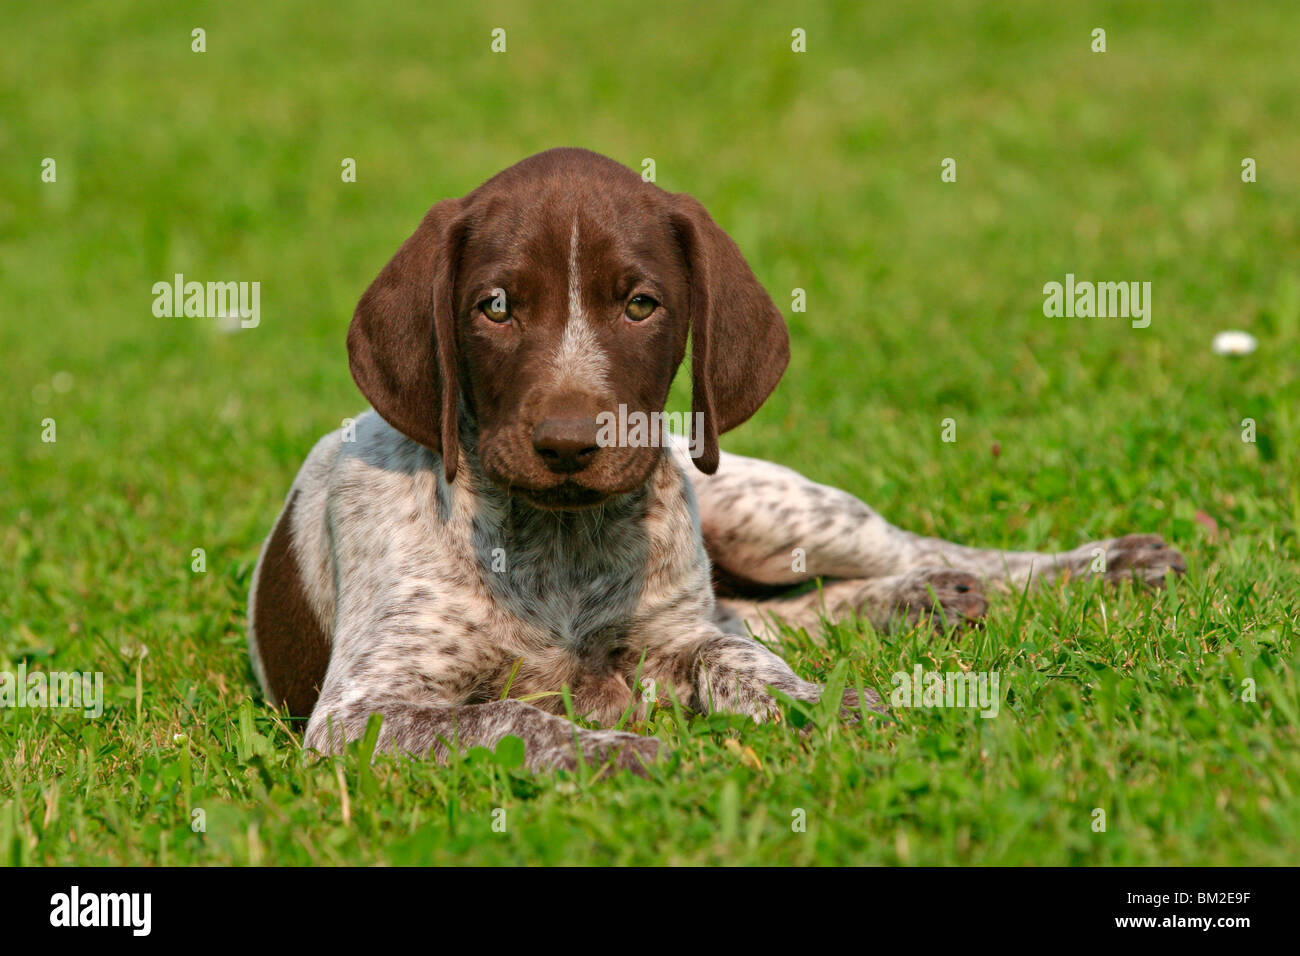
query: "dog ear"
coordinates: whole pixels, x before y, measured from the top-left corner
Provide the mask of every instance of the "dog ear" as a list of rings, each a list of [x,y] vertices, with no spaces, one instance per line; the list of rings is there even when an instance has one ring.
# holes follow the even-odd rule
[[[357,386],[379,415],[402,434],[441,455],[446,481],[454,480],[458,457],[457,413],[459,396],[455,339],[455,276],[465,231],[460,199],[449,199],[435,204],[365,292],[356,308],[347,336],[350,369]]]
[[[783,316],[753,273],[733,240],[717,225],[700,203],[686,194],[674,195],[673,223],[683,245],[690,272],[690,315],[693,430],[703,423],[703,437],[692,434],[693,443],[700,442],[701,455],[694,459],[696,467],[708,475],[716,472],[719,460],[718,436],[746,421],[771,394],[788,364],[789,340]]]

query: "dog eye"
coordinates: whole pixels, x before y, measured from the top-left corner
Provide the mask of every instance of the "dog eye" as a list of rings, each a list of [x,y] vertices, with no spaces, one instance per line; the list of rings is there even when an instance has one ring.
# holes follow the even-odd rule
[[[659,305],[657,301],[647,295],[636,295],[628,303],[625,310],[625,314],[631,321],[641,321],[652,315]]]
[[[508,321],[510,317],[504,291],[496,290],[493,296],[484,299],[476,306],[484,316],[491,321],[499,324]]]

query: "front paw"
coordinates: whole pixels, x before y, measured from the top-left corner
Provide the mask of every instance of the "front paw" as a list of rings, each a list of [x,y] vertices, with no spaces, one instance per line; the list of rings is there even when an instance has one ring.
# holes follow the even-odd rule
[[[864,688],[861,696],[856,689],[845,689],[841,703],[840,717],[850,722],[858,722],[862,717],[862,706],[864,702],[867,709],[876,713],[884,715],[888,714],[880,694],[872,688]]]
[[[941,630],[945,626],[964,627],[978,623],[984,616],[988,606],[982,584],[976,576],[967,572],[943,568],[917,570],[904,575],[896,590],[893,601],[895,614],[913,626],[928,618],[934,627]]]
[[[596,770],[605,765],[616,771],[626,771],[642,776],[647,775],[647,766],[662,758],[667,752],[661,741],[656,737],[611,730],[579,730],[577,740],[582,753],[582,759],[591,769]],[[571,745],[559,753],[553,755],[549,765],[557,769],[576,770],[578,765],[577,752]]]
[[[1089,574],[1102,574],[1105,581],[1114,582],[1136,579],[1149,586],[1163,587],[1168,571],[1182,576],[1186,571],[1186,563],[1180,552],[1170,547],[1160,536],[1152,534],[1133,534],[1084,546],[1075,553],[1082,552],[1078,573]]]

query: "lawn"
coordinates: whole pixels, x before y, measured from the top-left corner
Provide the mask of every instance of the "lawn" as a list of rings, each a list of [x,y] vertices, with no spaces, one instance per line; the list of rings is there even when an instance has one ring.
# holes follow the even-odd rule
[[[5,439],[0,445],[0,672],[103,672],[105,713],[0,706],[0,860],[15,864],[1285,864],[1300,857],[1300,694],[1296,678],[1300,556],[1300,74],[1294,65],[1300,6],[1293,3],[649,3],[545,4],[234,2],[195,6],[155,3],[9,4],[0,79],[0,271]],[[343,334],[360,293],[429,207],[538,149],[585,145],[637,169],[652,157],[661,187],[694,193],[734,237],[790,322],[793,360],[773,399],[724,446],[780,461],[856,494],[903,527],[977,545],[1058,550],[1117,533],[1157,531],[1187,555],[1189,573],[1163,592],[1079,582],[996,596],[982,632],[880,634],[864,623],[787,636],[788,656],[799,673],[891,690],[891,674],[913,670],[998,672],[1003,702],[992,720],[966,709],[902,708],[874,726],[841,726],[816,714],[808,731],[661,711],[639,730],[664,738],[674,755],[644,779],[595,773],[532,775],[515,768],[508,747],[443,766],[391,757],[306,760],[290,727],[258,696],[245,651],[245,596],[259,546],[313,441],[365,407],[347,372]],[[211,319],[155,317],[153,283],[185,278],[261,282],[260,325],[230,334]],[[1045,317],[1043,285],[1079,280],[1151,282],[1151,319]],[[1247,329],[1260,345],[1246,357],[1215,355],[1210,340],[1222,329]],[[807,52],[792,52],[792,29],[806,30]],[[506,29],[506,52],[490,50],[495,27]]]

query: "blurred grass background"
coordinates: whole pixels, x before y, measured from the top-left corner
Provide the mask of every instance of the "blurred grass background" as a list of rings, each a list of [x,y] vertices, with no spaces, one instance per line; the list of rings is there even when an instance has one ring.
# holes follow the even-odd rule
[[[1296,3],[838,3],[492,4],[289,3],[3,5],[10,42],[0,64],[0,339],[6,439],[0,447],[0,664],[117,670],[122,713],[92,734],[115,768],[84,782],[85,814],[139,777],[139,762],[183,725],[219,736],[253,689],[242,642],[246,577],[296,470],[315,439],[364,406],[347,373],[343,334],[358,296],[434,200],[463,193],[518,159],[554,145],[584,145],[633,167],[653,157],[661,187],[694,193],[738,242],[791,324],[793,359],[781,388],[727,447],[777,460],[856,493],[901,526],[974,544],[1059,549],[1113,533],[1159,531],[1187,553],[1205,602],[1239,598],[1232,640],[1268,633],[1276,674],[1291,694],[1300,498],[1295,450],[1300,349],[1300,77],[1294,64],[1300,12]],[[0,738],[11,737],[0,825],[23,860],[158,859],[156,846],[126,823],[63,853],[39,842],[30,805],[85,754],[83,731],[58,733],[43,714],[0,713]],[[180,272],[188,279],[261,281],[261,327],[229,336],[205,319],[155,319],[151,286]],[[1123,319],[1045,319],[1041,286],[1070,272],[1080,279],[1153,282],[1153,323],[1140,331]],[[998,840],[953,852],[918,818],[910,852],[866,837],[881,821],[859,821],[863,860],[1018,861]],[[1196,845],[1172,837],[1145,850],[1080,850],[1074,861],[1193,862]],[[1234,777],[1248,799],[1294,800],[1300,772],[1292,755],[1267,774]],[[1211,336],[1231,327],[1254,333],[1259,352],[1232,361],[1210,353]],[[1280,834],[1266,822],[1245,829],[1238,859],[1270,860]],[[123,645],[149,646],[141,720]],[[911,667],[898,645],[871,635],[881,674]],[[1295,755],[1294,715],[1261,731]],[[1093,604],[1055,593],[1063,619],[1086,616]],[[226,787],[235,815],[266,813]],[[1152,825],[1160,836],[1162,790],[1153,782]],[[209,572],[191,574],[191,550],[206,549]],[[942,158],[957,159],[957,183],[940,182]],[[1258,161],[1258,183],[1241,182],[1242,158]],[[57,160],[57,183],[40,182],[42,158]],[[507,53],[489,52],[494,27],[507,30]],[[940,442],[940,420],[957,421],[957,443]],[[1107,53],[1090,52],[1093,28],[1107,29]],[[717,859],[755,860],[742,840]],[[807,53],[791,53],[792,28],[807,30]],[[807,313],[789,311],[793,288],[807,290]],[[57,420],[58,443],[39,441],[45,417]],[[343,158],[356,158],[357,183],[340,181]],[[248,862],[244,845],[205,859]],[[1062,862],[1047,840],[1028,860]],[[206,53],[190,52],[193,28],[206,29]],[[1258,443],[1240,440],[1245,417],[1257,421]],[[979,801],[964,808],[975,821],[992,812]],[[1242,834],[1240,819],[1206,825]],[[1143,732],[1172,742],[1172,726]]]

